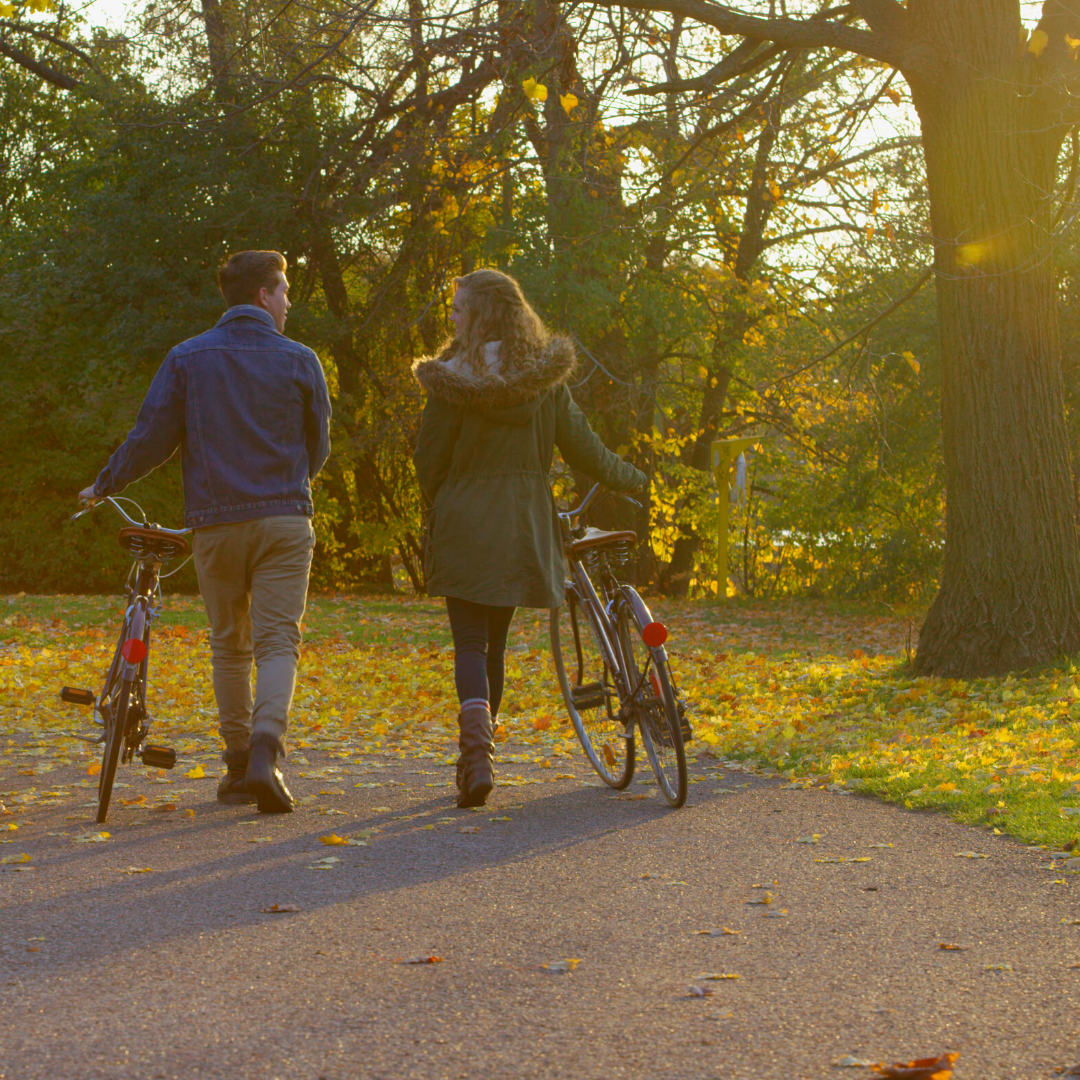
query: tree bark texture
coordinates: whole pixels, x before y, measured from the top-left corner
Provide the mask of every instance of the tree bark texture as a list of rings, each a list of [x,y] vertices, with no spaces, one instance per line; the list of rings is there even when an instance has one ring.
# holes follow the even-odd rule
[[[1039,74],[1037,58],[1021,39],[1018,4],[991,0],[912,0],[907,11],[926,46],[948,41],[951,53],[932,79],[908,75],[922,126],[931,209],[942,371],[942,430],[947,497],[944,566],[939,588],[920,635],[915,667],[925,672],[966,677],[1025,668],[1080,649],[1080,555],[1074,511],[1057,331],[1050,208],[1057,156],[1064,133],[1057,101]]]

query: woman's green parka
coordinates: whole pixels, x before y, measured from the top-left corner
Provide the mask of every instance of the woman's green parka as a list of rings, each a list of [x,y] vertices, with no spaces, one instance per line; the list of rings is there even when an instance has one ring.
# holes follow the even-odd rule
[[[453,360],[420,359],[412,366],[416,378],[428,396],[413,457],[420,485],[431,507],[426,562],[428,592],[494,606],[544,608],[560,607],[564,600],[565,567],[560,526],[548,478],[556,445],[567,464],[615,490],[632,490],[645,484],[646,476],[604,446],[573,399],[566,385],[576,366],[573,347],[565,337],[553,337],[533,364],[503,376],[496,365],[480,376]]]

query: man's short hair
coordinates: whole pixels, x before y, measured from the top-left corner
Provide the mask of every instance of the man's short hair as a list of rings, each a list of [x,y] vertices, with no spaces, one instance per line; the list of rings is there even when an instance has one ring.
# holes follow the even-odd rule
[[[286,259],[277,251],[249,250],[233,254],[218,272],[218,286],[228,307],[240,304],[254,304],[262,287],[272,290],[278,285],[278,274],[285,274],[287,267]]]

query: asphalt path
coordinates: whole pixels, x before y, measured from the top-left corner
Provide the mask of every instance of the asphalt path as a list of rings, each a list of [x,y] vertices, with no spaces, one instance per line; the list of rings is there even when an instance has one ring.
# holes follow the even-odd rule
[[[1075,882],[1048,853],[934,816],[699,761],[687,807],[672,812],[641,782],[621,797],[598,785],[584,764],[499,766],[505,779],[482,812],[454,809],[451,767],[387,758],[346,761],[308,749],[306,768],[290,760],[289,782],[305,803],[293,816],[272,817],[215,804],[214,777],[171,781],[126,770],[105,840],[95,841],[85,773],[57,769],[47,783],[69,795],[38,799],[0,839],[0,1075],[3,1079],[352,1080],[356,1078],[773,1078],[872,1077],[871,1068],[837,1061],[900,1061],[957,1051],[954,1080],[1051,1077],[1080,1059],[1080,911]],[[331,833],[357,842],[324,845]]]

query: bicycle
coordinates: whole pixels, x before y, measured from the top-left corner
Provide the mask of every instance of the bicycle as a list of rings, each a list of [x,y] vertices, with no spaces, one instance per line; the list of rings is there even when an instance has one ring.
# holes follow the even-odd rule
[[[633,777],[635,762],[635,731],[639,732],[658,784],[669,804],[677,808],[686,803],[688,779],[684,744],[692,737],[686,715],[686,703],[675,684],[665,647],[667,627],[654,619],[634,587],[618,581],[614,570],[626,563],[638,536],[632,531],[605,531],[581,525],[583,516],[614,492],[596,498],[602,485],[595,485],[578,508],[559,513],[569,568],[564,605],[551,611],[549,626],[552,652],[562,694],[574,728],[591,764],[603,781],[616,790],[626,789]],[[568,670],[563,644],[572,652],[573,672]],[[635,500],[618,496],[640,507]]]
[[[90,512],[100,500],[111,504],[127,524],[119,530],[119,544],[135,559],[125,587],[128,601],[116,647],[101,694],[96,696],[89,690],[63,686],[60,695],[65,702],[94,707],[94,721],[104,729],[96,737],[70,732],[66,734],[95,745],[104,744],[98,791],[97,823],[106,821],[118,763],[131,763],[137,752],[144,765],[171,770],[178,759],[174,748],[143,743],[149,733],[151,719],[146,705],[151,623],[161,612],[161,569],[174,559],[190,554],[189,529],[171,530],[149,522],[141,508],[131,499],[122,500],[133,504],[144,519],[140,523],[129,516],[112,496],[90,503],[71,517],[71,522]]]

